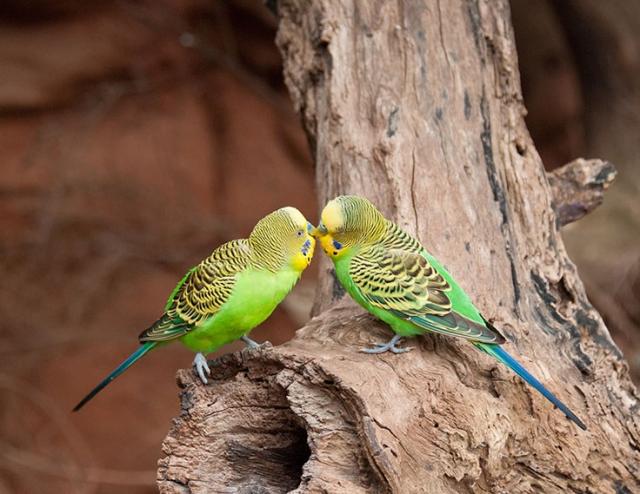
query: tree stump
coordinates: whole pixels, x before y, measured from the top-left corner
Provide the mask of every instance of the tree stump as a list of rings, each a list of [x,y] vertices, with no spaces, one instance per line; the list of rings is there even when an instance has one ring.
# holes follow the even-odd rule
[[[214,380],[204,387],[188,369],[178,373],[183,409],[164,442],[157,480],[162,493],[257,492],[522,493],[526,492],[629,493],[640,489],[640,429],[638,393],[628,378],[628,368],[602,321],[586,299],[584,289],[560,239],[550,186],[526,128],[508,1],[479,0],[371,2],[360,0],[277,1],[279,24],[277,42],[284,59],[286,81],[314,151],[320,204],[340,193],[364,194],[387,215],[418,237],[464,286],[484,315],[507,336],[506,348],[583,419],[589,429],[584,433],[511,372],[464,341],[431,334],[409,341],[415,351],[401,355],[365,355],[357,350],[389,336],[391,332],[345,297],[324,257],[314,317],[288,344],[231,354],[213,362]]]

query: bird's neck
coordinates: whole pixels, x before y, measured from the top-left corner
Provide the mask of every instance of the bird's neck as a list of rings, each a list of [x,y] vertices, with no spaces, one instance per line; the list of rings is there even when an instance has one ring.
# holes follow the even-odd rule
[[[383,246],[388,249],[395,249],[410,252],[420,252],[422,249],[420,242],[412,236],[407,233],[396,224],[390,221],[387,221],[386,229],[380,241]]]
[[[251,262],[254,267],[258,269],[274,272],[278,271],[287,264],[285,253],[274,245],[264,245],[258,242],[253,242],[249,239],[251,250]]]

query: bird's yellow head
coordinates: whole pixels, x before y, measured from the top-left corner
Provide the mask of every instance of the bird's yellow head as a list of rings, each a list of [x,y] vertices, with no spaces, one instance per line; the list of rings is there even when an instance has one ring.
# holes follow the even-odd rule
[[[363,197],[355,196],[340,196],[328,202],[321,214],[321,222],[313,232],[314,236],[319,240],[325,253],[335,261],[353,250],[352,249],[376,243],[384,233],[387,221],[371,202]]]
[[[292,207],[284,207],[262,218],[256,225],[250,235],[249,240],[252,246],[256,260],[259,264],[268,269],[277,270],[287,266],[301,272],[309,265],[313,256],[315,245],[315,238],[311,235],[312,226],[300,211]]]

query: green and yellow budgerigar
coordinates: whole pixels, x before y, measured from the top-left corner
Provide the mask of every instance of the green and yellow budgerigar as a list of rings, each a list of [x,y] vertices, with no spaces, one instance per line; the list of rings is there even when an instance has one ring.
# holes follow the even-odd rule
[[[204,355],[240,338],[250,347],[258,347],[257,343],[246,336],[250,331],[265,320],[292,289],[312,259],[316,240],[311,236],[312,226],[296,208],[284,207],[268,215],[257,223],[248,239],[233,240],[216,248],[210,256],[188,271],[172,292],[167,302],[162,316],[139,336],[140,347],[100,383],[73,409],[77,411],[113,380],[151,350],[176,340],[180,341],[195,352],[194,366],[203,383],[208,383],[205,374],[211,375]]]
[[[369,200],[355,196],[340,196],[329,202],[322,212],[320,224],[314,232],[325,252],[334,262],[337,278],[353,299],[375,316],[388,324],[396,334],[389,342],[362,351],[369,353],[389,352],[402,353],[411,349],[396,347],[402,337],[411,337],[430,332],[465,338],[479,349],[500,361],[538,391],[581,428],[586,430],[586,426],[578,417],[500,346],[505,342],[504,337],[483,317],[467,295],[447,271],[418,241],[382,215]]]

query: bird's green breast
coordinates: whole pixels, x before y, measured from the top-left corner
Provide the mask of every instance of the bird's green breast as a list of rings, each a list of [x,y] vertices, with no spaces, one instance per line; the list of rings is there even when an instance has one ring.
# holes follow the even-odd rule
[[[299,278],[300,273],[291,269],[284,269],[275,273],[264,270],[247,269],[238,275],[230,297],[222,306],[219,311],[204,323],[192,330],[181,338],[182,343],[194,351],[208,353],[214,351],[224,345],[238,339],[253,329],[264,321],[291,290]]]

